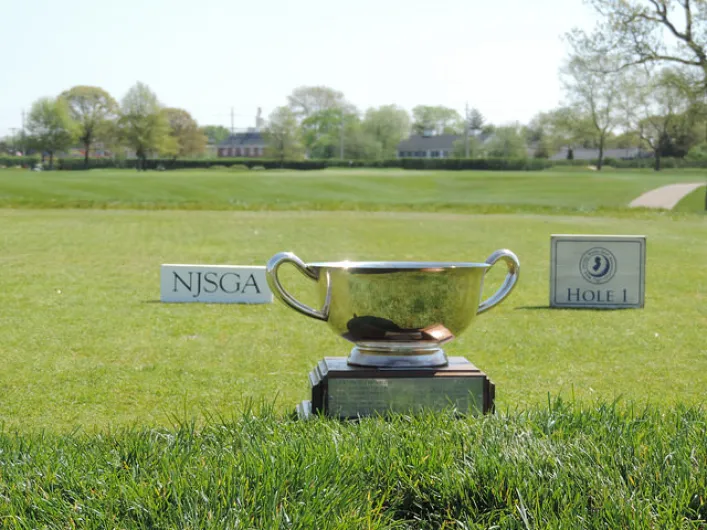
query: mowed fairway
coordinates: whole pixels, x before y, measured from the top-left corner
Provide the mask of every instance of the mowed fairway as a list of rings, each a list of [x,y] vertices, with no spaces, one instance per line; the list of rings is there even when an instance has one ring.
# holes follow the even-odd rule
[[[355,210],[496,211],[562,211],[624,208],[632,200],[646,191],[665,185],[680,182],[705,182],[705,173],[701,171],[618,171],[607,169],[603,172],[557,168],[545,172],[409,171],[397,169],[332,169],[317,171],[272,171],[192,170],[142,173],[131,170],[110,170],[36,173],[27,171],[0,170],[0,206],[46,208],[167,208],[225,210]]]
[[[351,345],[333,335],[323,323],[308,319],[279,304],[251,306],[158,303],[160,263],[190,263],[262,265],[277,251],[292,250],[305,260],[368,259],[481,261],[500,246],[517,252],[523,266],[518,288],[502,306],[482,316],[460,338],[447,345],[449,355],[466,355],[496,382],[498,410],[516,410],[560,394],[584,401],[609,401],[622,395],[625,401],[660,404],[703,402],[707,386],[707,224],[702,216],[624,215],[620,218],[528,214],[478,215],[408,212],[179,211],[8,209],[0,210],[0,293],[0,357],[0,422],[13,429],[88,430],[120,425],[167,425],[175,418],[238,415],[246,401],[273,403],[283,413],[307,396],[307,372],[325,355],[346,355]],[[595,311],[548,309],[549,239],[551,233],[644,234],[648,237],[647,292],[645,310]],[[185,177],[179,174],[128,175],[122,186],[111,190],[137,202],[158,200],[141,187],[146,180],[171,183]],[[292,291],[309,301],[307,280],[293,271],[284,276]],[[24,173],[12,178],[41,180],[90,178],[56,173],[37,176]],[[552,176],[496,175],[517,182],[570,178]],[[485,291],[489,296],[503,275],[499,267],[489,278]],[[23,195],[7,185],[9,177],[3,173],[0,196]],[[357,178],[341,177],[340,186],[358,186]],[[324,193],[309,182],[301,195]],[[617,189],[628,196],[623,177],[615,176]],[[586,204],[604,205],[585,189]],[[508,192],[507,201],[527,202],[528,198]],[[360,198],[374,202],[381,198],[369,190]],[[581,196],[582,191],[564,189],[563,193]],[[194,178],[187,185],[203,189]],[[628,179],[634,189],[645,185]],[[227,176],[241,183],[248,179]],[[581,175],[581,179],[605,178]]]

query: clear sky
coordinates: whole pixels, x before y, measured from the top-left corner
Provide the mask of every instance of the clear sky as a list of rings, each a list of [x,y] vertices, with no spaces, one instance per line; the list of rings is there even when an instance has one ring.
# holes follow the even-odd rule
[[[0,0],[2,56],[0,63],[0,137],[21,125],[21,111],[39,97],[52,96],[78,84],[100,86],[119,100],[137,80],[148,84],[163,104],[187,109],[200,124],[230,125],[230,107],[234,108],[236,128],[253,126],[257,107],[262,107],[265,118],[276,106],[285,104],[287,95],[299,85],[326,85],[339,90],[360,109],[393,103],[410,110],[418,104],[443,105],[463,111],[465,103],[478,108],[491,123],[526,122],[538,111],[555,108],[562,98],[557,71],[568,50],[560,37],[574,26],[591,28],[596,17],[580,0],[327,0],[20,0]]]

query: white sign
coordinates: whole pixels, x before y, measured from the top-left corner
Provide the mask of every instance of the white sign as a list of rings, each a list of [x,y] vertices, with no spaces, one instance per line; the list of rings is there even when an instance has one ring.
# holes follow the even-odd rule
[[[646,244],[645,236],[559,235],[551,235],[550,307],[614,308],[644,308]]]
[[[265,266],[198,265],[178,264],[162,264],[161,269],[161,302],[233,303],[254,304],[272,303],[273,297],[266,280]]]

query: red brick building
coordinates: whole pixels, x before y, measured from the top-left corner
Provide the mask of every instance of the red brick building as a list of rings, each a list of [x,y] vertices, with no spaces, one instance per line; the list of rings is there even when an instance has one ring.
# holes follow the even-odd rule
[[[261,133],[255,129],[248,129],[247,131],[233,134],[219,144],[217,152],[218,157],[232,157],[261,158],[265,156],[266,143]]]

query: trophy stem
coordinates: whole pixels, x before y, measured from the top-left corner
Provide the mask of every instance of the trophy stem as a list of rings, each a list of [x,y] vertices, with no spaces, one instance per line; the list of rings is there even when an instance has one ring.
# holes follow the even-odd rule
[[[442,367],[448,365],[448,359],[443,349],[438,347],[419,350],[400,349],[396,350],[392,349],[383,349],[367,348],[361,345],[353,347],[347,360],[348,365],[368,367],[391,368],[411,368]]]

